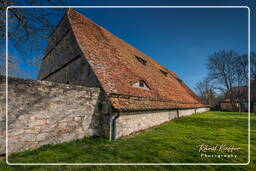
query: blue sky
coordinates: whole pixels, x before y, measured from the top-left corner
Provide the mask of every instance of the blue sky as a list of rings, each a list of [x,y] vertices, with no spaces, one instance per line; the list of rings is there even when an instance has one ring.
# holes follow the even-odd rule
[[[219,50],[235,50],[242,54],[247,52],[248,31],[247,23],[248,11],[245,9],[75,9],[77,10],[118,37],[122,39],[147,55],[151,57],[162,65],[175,73],[193,89],[196,83],[207,75],[206,65],[208,56]],[[230,2],[224,1],[214,4],[208,3],[201,3],[198,0],[188,4],[179,3],[175,1],[171,4],[167,1],[162,1],[152,4],[151,1],[142,1],[138,4],[117,3],[111,0],[107,5],[253,5],[251,4],[230,4]],[[21,77],[36,79],[36,73],[34,68],[21,63]],[[103,2],[91,4],[80,4],[74,0],[71,5],[103,5]],[[253,38],[251,50],[256,51],[255,46],[253,46],[254,39]],[[251,33],[255,28],[255,23],[252,22]],[[254,10],[250,20],[255,20]],[[31,74],[25,74],[27,69]]]

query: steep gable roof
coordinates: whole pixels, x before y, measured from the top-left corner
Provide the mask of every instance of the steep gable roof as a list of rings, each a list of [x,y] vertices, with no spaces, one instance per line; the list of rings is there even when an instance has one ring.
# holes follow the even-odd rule
[[[159,109],[173,108],[199,107],[203,106],[195,94],[172,72],[162,66],[149,57],[117,37],[79,13],[71,9],[66,12],[74,35],[80,48],[98,79],[103,89],[112,103],[113,107],[119,110]],[[132,86],[141,79],[147,84],[150,89],[144,89]]]

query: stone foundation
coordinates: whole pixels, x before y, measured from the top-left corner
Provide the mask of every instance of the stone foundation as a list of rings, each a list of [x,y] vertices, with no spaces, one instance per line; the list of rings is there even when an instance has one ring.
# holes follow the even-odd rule
[[[116,128],[112,128],[112,129],[116,129],[115,132],[116,132],[113,139],[115,139],[123,136],[127,136],[135,132],[141,131],[154,126],[160,125],[161,123],[168,122],[174,119],[179,117],[188,116],[196,113],[200,113],[204,112],[209,111],[209,108],[198,108],[196,109],[183,109],[164,111],[151,111],[131,112],[124,112],[120,113],[120,115],[116,120]]]
[[[196,113],[201,113],[206,112],[210,110],[209,108],[198,108],[196,111]]]

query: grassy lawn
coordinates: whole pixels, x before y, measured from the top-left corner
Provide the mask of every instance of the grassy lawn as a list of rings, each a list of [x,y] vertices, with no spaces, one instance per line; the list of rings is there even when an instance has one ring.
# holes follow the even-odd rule
[[[32,150],[14,154],[9,156],[9,162],[30,163],[59,163],[63,162],[68,163],[154,163],[219,163],[247,163],[248,149],[247,113],[215,112],[207,112],[177,119],[171,122],[163,124],[155,128],[150,129],[137,135],[111,142],[103,138],[86,138],[70,142],[57,145],[46,145],[36,150]],[[205,169],[212,170],[218,169],[227,170],[256,170],[256,153],[255,149],[256,133],[256,128],[255,124],[256,118],[255,114],[251,114],[251,163],[246,166],[8,166],[4,161],[0,161],[0,170],[29,170],[27,169],[42,170],[46,169],[48,170],[79,169],[104,170],[108,169],[123,170],[139,170],[143,169],[152,170],[159,170],[166,169],[181,170],[185,167],[191,170]],[[242,148],[241,150],[232,152],[238,158],[209,158],[201,157],[202,152],[198,152],[198,145],[205,144],[211,146],[221,144],[231,145]],[[203,154],[232,154],[228,152],[206,152]]]

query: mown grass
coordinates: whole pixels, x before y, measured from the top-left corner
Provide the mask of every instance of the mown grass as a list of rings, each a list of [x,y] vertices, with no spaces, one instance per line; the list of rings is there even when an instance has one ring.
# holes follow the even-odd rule
[[[9,163],[248,163],[248,120],[247,113],[215,112],[214,111],[177,119],[173,121],[148,130],[137,135],[111,142],[103,138],[98,138],[94,137],[82,139],[57,145],[47,145],[35,150],[30,150],[23,152],[9,155]],[[66,169],[71,170],[75,169],[81,170],[85,169],[92,170],[104,170],[108,169],[117,170],[139,170],[143,169],[152,170],[160,170],[165,169],[182,170],[184,166],[11,166],[7,165],[4,161],[0,161],[0,170],[26,170],[30,169],[35,170],[61,170]],[[237,158],[202,158],[197,146],[201,144],[215,145],[220,144],[233,145],[242,149],[232,153],[237,155]],[[187,169],[194,170],[213,170],[217,169],[228,170],[230,169],[235,170],[256,170],[255,161],[256,157],[255,144],[255,134],[256,130],[255,123],[256,119],[255,114],[251,114],[251,161],[249,165],[245,166],[185,166]],[[228,152],[216,152],[213,154],[228,154]],[[211,152],[206,154],[212,154]]]

